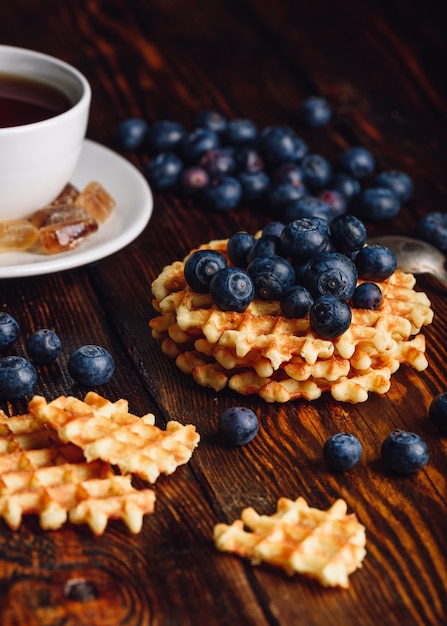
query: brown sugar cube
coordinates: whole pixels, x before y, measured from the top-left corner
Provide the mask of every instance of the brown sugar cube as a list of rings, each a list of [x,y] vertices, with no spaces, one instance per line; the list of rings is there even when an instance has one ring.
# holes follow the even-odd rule
[[[76,205],[83,208],[88,214],[100,223],[103,223],[110,215],[116,204],[115,200],[108,193],[98,182],[92,181],[87,185],[77,197],[75,201]]]

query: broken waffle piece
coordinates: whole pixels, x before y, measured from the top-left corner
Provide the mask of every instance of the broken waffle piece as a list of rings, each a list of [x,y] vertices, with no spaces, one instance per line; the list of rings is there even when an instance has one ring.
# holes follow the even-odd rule
[[[242,395],[257,394],[268,402],[285,402],[301,398],[312,401],[328,391],[338,401],[357,403],[367,401],[370,392],[384,394],[390,389],[391,376],[404,363],[421,372],[429,365],[425,355],[425,339],[420,330],[434,320],[431,305],[426,293],[415,291],[415,276],[396,270],[392,276],[378,284],[382,292],[382,302],[377,310],[352,308],[352,321],[349,328],[336,339],[326,339],[317,335],[311,328],[309,318],[299,319],[287,318],[282,314],[279,301],[254,299],[243,312],[220,310],[213,302],[209,293],[194,292],[183,277],[186,258],[166,266],[152,283],[153,307],[158,314],[149,321],[153,337],[160,342],[163,353],[174,359],[178,368],[186,374],[191,375],[198,384],[219,391],[227,386]],[[218,251],[229,261],[226,248],[228,240],[214,240],[197,248]]]
[[[105,530],[109,519],[121,519],[134,534],[141,531],[144,515],[154,513],[155,494],[152,489],[135,489],[131,483],[131,476],[117,476],[109,463],[99,460],[87,462],[81,450],[72,444],[65,444],[60,441],[56,432],[44,425],[31,414],[8,417],[0,412],[0,515],[12,530],[20,526],[24,515],[37,515],[42,530],[54,530],[62,527],[67,520],[75,524],[87,524],[95,535],[101,535]]]
[[[324,586],[339,586],[345,588],[349,586],[348,576],[360,567],[366,554],[366,538],[364,526],[359,523],[355,514],[347,514],[347,506],[345,500],[339,499],[326,511],[310,507],[302,497],[298,497],[295,501],[285,498],[278,499],[277,512],[270,516],[260,515],[251,507],[244,509],[240,519],[229,525],[221,523],[214,527],[214,542],[218,550],[235,554],[250,559],[254,566],[263,562],[281,568],[290,575],[298,573],[316,578]]]
[[[62,396],[48,403],[42,396],[34,396],[29,405],[29,411],[39,420],[55,429],[62,442],[74,444],[82,449],[88,462],[99,459],[118,467],[123,474],[134,474],[151,483],[155,482],[160,474],[172,474],[178,466],[188,462],[200,438],[193,425],[183,425],[175,421],[168,421],[165,431],[154,425],[154,416],[149,414],[140,418],[128,412],[128,404],[124,399],[113,403],[94,392],[89,392],[83,401],[71,396]]]

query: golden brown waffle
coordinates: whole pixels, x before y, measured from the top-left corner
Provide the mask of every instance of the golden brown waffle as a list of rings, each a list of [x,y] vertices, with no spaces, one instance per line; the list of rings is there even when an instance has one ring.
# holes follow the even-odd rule
[[[154,417],[151,413],[140,418],[128,412],[128,402],[122,399],[113,403],[93,392],[89,392],[83,401],[71,396],[62,396],[48,403],[42,396],[34,396],[29,405],[29,411],[38,419],[56,430],[61,441],[66,443],[70,442],[82,449],[88,462],[100,459],[118,467],[123,474],[134,474],[152,483],[156,481],[160,474],[172,474],[178,466],[188,461],[199,441],[199,436],[193,425],[183,425],[175,421],[168,422],[165,431],[154,425]]]
[[[348,576],[360,567],[366,554],[365,546],[366,542],[365,529],[358,521],[355,514],[347,514],[347,506],[344,500],[339,499],[326,511],[309,507],[303,498],[299,497],[294,501],[284,498],[278,500],[276,513],[270,516],[260,515],[251,507],[242,511],[241,519],[234,521],[231,525],[217,524],[214,529],[214,539],[216,547],[221,551],[233,553],[250,559],[254,565],[264,562],[281,568],[289,574],[300,573],[316,578],[325,586],[340,586],[345,588],[349,586]]]
[[[38,516],[42,529],[58,529],[68,520],[76,524],[87,524],[96,535],[103,534],[109,519],[122,519],[132,532],[137,533],[141,530],[144,515],[154,511],[155,493],[150,489],[136,490],[131,483],[131,477],[116,475],[109,464],[101,460],[87,462],[81,450],[72,444],[63,444],[58,438],[56,432],[48,429],[31,414],[9,417],[0,412],[0,515],[12,529],[17,529],[21,523],[23,515],[33,514]]]
[[[316,399],[324,392],[330,392],[336,400],[354,403],[365,401],[371,391],[381,394],[389,390],[391,375],[404,363],[420,371],[427,367],[424,336],[420,332],[422,327],[432,322],[433,312],[426,294],[414,290],[415,276],[398,270],[389,278],[379,284],[384,296],[378,310],[352,309],[352,322],[348,330],[335,340],[319,338],[311,329],[308,319],[290,319],[281,315],[279,302],[254,299],[243,313],[221,311],[212,302],[210,295],[193,292],[185,281],[183,271],[185,260],[168,265],[152,283],[153,305],[159,315],[150,321],[153,337],[160,340],[163,352],[175,360],[178,367],[185,373],[193,376],[196,382],[218,391],[227,386],[242,394],[257,394],[269,402],[286,402],[297,398]],[[216,250],[226,255],[226,240],[216,240],[199,247]]]

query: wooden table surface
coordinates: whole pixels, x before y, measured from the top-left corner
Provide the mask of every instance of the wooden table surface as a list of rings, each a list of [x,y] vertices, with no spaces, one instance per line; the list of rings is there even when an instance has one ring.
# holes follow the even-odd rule
[[[266,223],[267,216],[247,206],[227,213],[211,213],[173,194],[154,194],[153,216],[143,233],[124,249],[89,266],[35,277],[1,279],[0,304],[20,322],[22,334],[14,350],[23,355],[25,337],[36,328],[51,327],[61,336],[64,351],[54,366],[40,369],[36,392],[50,399],[62,394],[83,397],[87,389],[75,386],[67,371],[68,354],[82,344],[97,343],[110,349],[117,365],[113,379],[97,390],[112,401],[124,396],[137,416],[152,411],[161,427],[169,418],[196,425],[202,440],[190,463],[156,482],[156,512],[145,518],[142,532],[133,537],[121,522],[111,522],[103,536],[95,538],[88,528],[67,525],[60,530],[44,533],[30,516],[15,533],[0,520],[0,622],[2,626],[197,625],[313,626],[441,625],[446,623],[447,539],[446,490],[447,442],[427,420],[428,407],[434,395],[446,389],[447,302],[445,289],[431,276],[418,276],[417,286],[429,295],[436,318],[425,331],[429,368],[420,374],[404,366],[393,376],[390,392],[357,405],[337,403],[326,395],[319,400],[270,405],[257,398],[200,388],[163,356],[148,327],[152,310],[150,284],[165,265],[184,256],[194,245],[233,234],[239,227],[253,232]],[[260,127],[270,124],[292,125],[314,151],[333,159],[345,148],[362,144],[374,153],[379,169],[403,169],[413,178],[416,193],[392,222],[368,226],[369,233],[413,233],[418,217],[429,211],[446,211],[446,46],[440,10],[435,2],[324,2],[296,3],[284,0],[216,0],[197,2],[174,0],[73,0],[40,2],[18,0],[0,5],[0,42],[51,53],[77,66],[88,78],[94,91],[87,137],[115,150],[114,133],[121,120],[135,115],[151,121],[163,118],[177,119],[190,128],[194,113],[205,108],[217,109],[230,118],[249,117]],[[233,522],[247,505],[262,513],[273,513],[278,497],[304,497],[311,506],[325,509],[341,496],[366,528],[368,552],[362,568],[350,577],[350,589],[323,588],[320,583],[217,552],[211,534],[216,522]],[[393,476],[384,471],[379,458],[381,441],[396,427],[421,434],[429,446],[430,460],[426,468],[409,477]],[[259,415],[260,433],[250,444],[233,450],[224,446],[216,433],[218,414],[235,404],[250,407]],[[352,470],[341,475],[329,471],[322,460],[322,442],[341,429],[355,433],[365,446],[362,462]],[[332,123],[313,131],[297,125],[296,109],[303,100],[314,93],[327,97],[335,111]],[[27,399],[1,404],[9,414],[26,411]],[[123,156],[141,171],[148,155],[130,153]]]

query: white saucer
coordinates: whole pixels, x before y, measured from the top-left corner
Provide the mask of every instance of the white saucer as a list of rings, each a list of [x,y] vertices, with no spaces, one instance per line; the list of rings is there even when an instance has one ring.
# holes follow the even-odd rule
[[[0,253],[0,278],[12,278],[46,274],[74,268],[93,262],[117,252],[135,239],[143,230],[151,217],[153,206],[153,197],[145,178],[131,163],[111,150],[90,140],[85,140],[79,162],[70,181],[80,189],[93,180],[99,182],[116,201],[116,205],[111,215],[105,223],[99,226],[98,231],[87,238],[77,249],[54,255],[47,255],[29,252]]]

